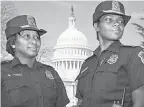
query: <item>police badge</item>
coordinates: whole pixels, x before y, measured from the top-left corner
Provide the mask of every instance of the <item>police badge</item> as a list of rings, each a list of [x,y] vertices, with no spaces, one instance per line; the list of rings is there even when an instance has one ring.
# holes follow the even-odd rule
[[[32,16],[27,16],[28,25],[31,27],[37,27],[35,20]]]
[[[143,64],[144,64],[144,51],[140,51],[142,52],[139,52],[138,56],[140,57]]]
[[[107,62],[110,64],[114,64],[117,60],[118,59],[118,55],[112,55],[108,60]]]
[[[45,72],[47,78],[51,79],[55,79],[54,78],[51,72],[47,70]]]

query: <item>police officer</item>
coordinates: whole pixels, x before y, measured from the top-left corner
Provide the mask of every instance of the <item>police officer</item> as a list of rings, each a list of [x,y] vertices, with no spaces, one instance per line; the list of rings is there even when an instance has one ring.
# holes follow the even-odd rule
[[[97,34],[97,38],[99,42],[99,47],[95,50],[93,55],[85,60],[81,68],[80,74],[79,74],[77,78],[78,82],[76,97],[79,99],[79,103],[80,107],[144,107],[144,51],[141,47],[135,46],[135,47],[123,45],[119,40],[122,36],[124,31],[124,28],[128,22],[130,20],[131,16],[125,15],[125,12],[124,7],[122,3],[117,1],[103,1],[97,6],[93,15],[93,25],[95,30]]]
[[[1,101],[2,107],[63,107],[70,102],[67,96],[65,88],[63,83],[57,72],[55,71],[53,67],[46,65],[41,63],[36,60],[36,57],[39,51],[41,44],[41,36],[46,33],[46,31],[42,29],[38,29],[34,17],[27,15],[21,15],[16,17],[15,17],[7,22],[5,31],[7,39],[6,49],[8,53],[12,54],[14,56],[13,60],[9,61],[2,62],[1,67],[1,81],[2,79],[1,86]]]

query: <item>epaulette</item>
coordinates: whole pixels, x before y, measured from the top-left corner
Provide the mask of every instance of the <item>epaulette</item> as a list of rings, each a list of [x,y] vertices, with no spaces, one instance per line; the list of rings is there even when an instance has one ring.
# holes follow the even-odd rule
[[[122,44],[121,49],[123,49],[123,51],[125,51],[129,53],[129,52],[133,52],[133,50],[134,50],[138,47],[140,46],[133,46],[127,45],[123,45]]]
[[[50,65],[45,64],[40,62],[37,63],[39,63],[41,67],[43,67],[48,70],[52,71],[56,71],[54,67]]]
[[[1,64],[6,64],[10,62],[12,60],[5,60],[1,61]]]
[[[144,47],[140,46],[131,46],[125,45],[121,47],[132,49],[137,50],[143,50],[144,52]]]
[[[121,47],[132,48],[134,48],[138,46],[128,45],[121,45]]]
[[[52,66],[44,64],[40,62],[38,62],[39,64],[40,65],[45,68],[49,69],[50,70],[55,70]]]
[[[94,57],[94,53],[93,55],[84,60],[85,61],[87,61],[93,58]]]

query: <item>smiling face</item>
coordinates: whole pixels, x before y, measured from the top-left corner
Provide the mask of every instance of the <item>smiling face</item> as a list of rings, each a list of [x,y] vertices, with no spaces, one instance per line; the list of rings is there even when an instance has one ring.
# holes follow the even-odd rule
[[[108,40],[109,41],[113,41],[118,40],[122,37],[124,30],[124,20],[122,16],[118,15],[110,14],[105,14],[107,15],[103,15],[100,19],[98,25],[96,22],[96,25],[94,25],[95,28],[97,32],[98,32],[102,39]]]
[[[29,58],[33,58],[36,57],[39,51],[41,44],[41,42],[40,37],[36,31],[29,30],[25,30],[23,31],[22,31],[18,34],[17,35],[15,43],[15,55],[17,56],[21,56]]]

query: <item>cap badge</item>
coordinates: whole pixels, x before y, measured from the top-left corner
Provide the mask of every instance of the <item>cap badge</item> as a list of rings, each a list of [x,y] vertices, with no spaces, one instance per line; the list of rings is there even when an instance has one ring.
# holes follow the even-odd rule
[[[112,3],[112,10],[115,11],[120,12],[120,6],[118,1],[113,0]]]
[[[27,20],[30,27],[37,27],[36,24],[35,19],[31,16],[27,16]]]

